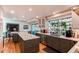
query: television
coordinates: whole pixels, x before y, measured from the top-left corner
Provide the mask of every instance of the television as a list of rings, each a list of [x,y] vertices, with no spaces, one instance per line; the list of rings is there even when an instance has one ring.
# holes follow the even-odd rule
[[[23,28],[24,29],[28,29],[28,25],[24,25]]]
[[[7,23],[7,27],[6,27],[8,31],[12,31],[11,32],[15,31],[19,31],[19,24],[13,24]]]

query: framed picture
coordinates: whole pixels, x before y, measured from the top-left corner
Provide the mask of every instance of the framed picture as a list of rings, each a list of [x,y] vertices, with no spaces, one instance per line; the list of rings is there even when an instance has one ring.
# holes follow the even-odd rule
[[[24,25],[23,28],[24,29],[28,29],[28,25]]]

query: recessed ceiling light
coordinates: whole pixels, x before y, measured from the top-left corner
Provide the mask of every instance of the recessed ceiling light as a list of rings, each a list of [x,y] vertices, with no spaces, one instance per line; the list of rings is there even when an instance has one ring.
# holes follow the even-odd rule
[[[35,17],[38,18],[38,16]]]
[[[24,18],[25,18],[25,16],[21,16]]]
[[[56,14],[56,12],[52,12],[52,14]]]
[[[76,9],[74,6],[72,9]]]
[[[74,7],[72,9],[74,10],[78,7]]]
[[[10,13],[13,14],[16,12],[13,10],[11,10]]]
[[[32,10],[32,8],[27,9],[31,12]]]
[[[55,11],[51,13],[54,14],[54,15],[58,13],[59,13],[59,11]]]
[[[55,15],[53,16],[55,17],[60,16],[62,14],[57,14]]]

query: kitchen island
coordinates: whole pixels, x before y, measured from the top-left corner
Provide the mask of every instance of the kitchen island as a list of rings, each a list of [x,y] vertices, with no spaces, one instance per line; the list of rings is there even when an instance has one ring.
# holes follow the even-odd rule
[[[20,48],[22,53],[32,53],[40,51],[39,50],[39,37],[28,33],[26,32],[12,32],[13,38],[14,43],[15,42],[19,42],[20,44]]]
[[[42,41],[42,38],[40,37],[43,37],[43,41],[46,43],[44,44],[51,48],[57,50],[58,52],[65,53],[74,53],[77,45],[78,48],[79,44],[79,39],[77,38],[70,38],[62,36],[55,36],[51,35],[48,33],[43,33],[39,32],[35,35],[39,36],[41,41]]]

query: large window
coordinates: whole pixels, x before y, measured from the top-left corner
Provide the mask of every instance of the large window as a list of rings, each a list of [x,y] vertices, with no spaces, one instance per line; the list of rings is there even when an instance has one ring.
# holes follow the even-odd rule
[[[67,17],[57,18],[49,20],[48,22],[49,26],[48,24],[50,34],[55,35],[65,35],[66,34],[66,30],[68,30],[70,26],[71,28],[72,26],[72,17],[70,16]]]

